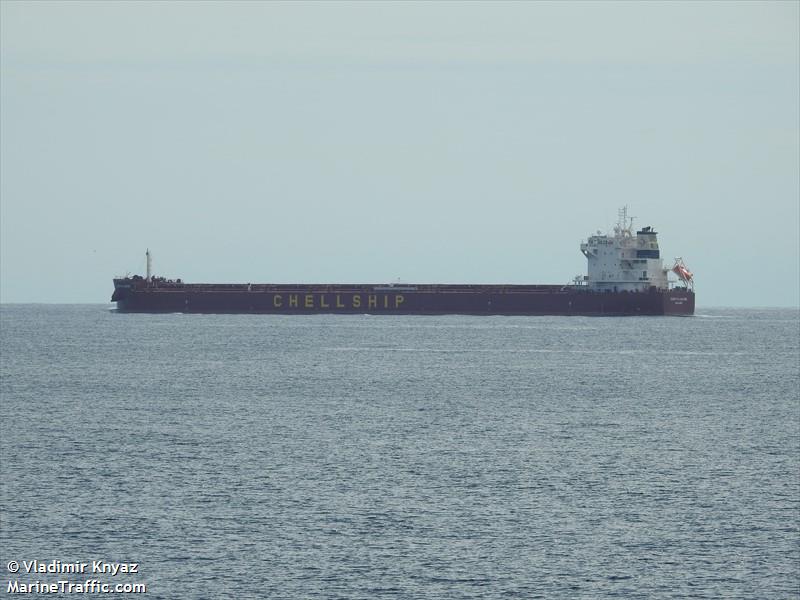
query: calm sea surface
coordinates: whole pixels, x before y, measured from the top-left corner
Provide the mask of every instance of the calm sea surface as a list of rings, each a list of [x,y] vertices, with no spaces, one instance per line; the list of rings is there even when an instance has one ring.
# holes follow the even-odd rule
[[[0,584],[5,595],[9,580],[51,583],[60,580],[147,584],[146,598],[799,598],[800,590],[800,315],[797,310],[700,310],[695,318],[463,317],[124,315],[105,306],[5,305],[1,307]],[[139,562],[139,574],[26,574],[21,562]],[[7,573],[11,560],[20,561],[21,574]]]

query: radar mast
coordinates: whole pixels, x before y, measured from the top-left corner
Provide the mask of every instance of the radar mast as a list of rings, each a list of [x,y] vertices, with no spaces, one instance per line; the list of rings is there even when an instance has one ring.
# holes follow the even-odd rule
[[[614,229],[615,235],[622,237],[632,237],[632,232],[634,217],[628,217],[628,206],[626,204],[618,210],[618,221]]]

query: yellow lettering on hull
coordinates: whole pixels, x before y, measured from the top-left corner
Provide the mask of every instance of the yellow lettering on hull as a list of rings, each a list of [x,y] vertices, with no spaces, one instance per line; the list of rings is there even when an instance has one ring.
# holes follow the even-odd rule
[[[327,294],[310,294],[272,294],[272,306],[277,309],[289,308],[322,309],[359,309],[364,307],[364,294],[353,294],[348,305],[346,296],[335,294],[335,298],[329,298]],[[366,298],[366,309],[384,309],[388,310],[401,308],[405,301],[405,296],[401,294],[394,294],[393,298],[388,294],[368,294]]]

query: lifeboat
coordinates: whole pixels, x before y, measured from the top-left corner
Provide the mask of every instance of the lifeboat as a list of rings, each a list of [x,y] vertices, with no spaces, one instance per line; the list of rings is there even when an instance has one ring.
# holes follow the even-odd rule
[[[693,274],[686,266],[683,262],[681,258],[677,258],[674,267],[673,265],[672,271],[683,281],[687,283],[691,282],[693,279]]]

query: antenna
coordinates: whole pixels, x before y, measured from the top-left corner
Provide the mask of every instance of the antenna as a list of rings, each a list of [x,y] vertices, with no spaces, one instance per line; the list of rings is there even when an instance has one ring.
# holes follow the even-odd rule
[[[630,236],[633,223],[634,217],[628,217],[628,206],[626,205],[618,209],[618,222],[614,229],[615,233],[624,236]]]
[[[151,281],[152,273],[152,259],[151,254],[148,247],[146,251],[146,281],[149,282]]]

